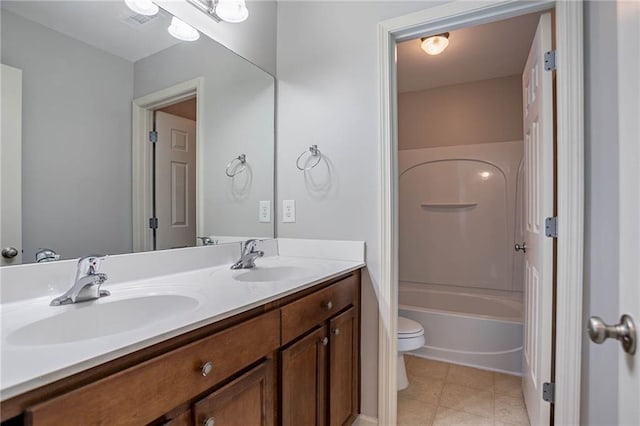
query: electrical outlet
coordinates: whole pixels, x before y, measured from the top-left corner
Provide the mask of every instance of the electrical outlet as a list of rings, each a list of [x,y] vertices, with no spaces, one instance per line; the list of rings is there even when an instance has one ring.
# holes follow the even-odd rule
[[[283,200],[283,222],[286,223],[292,223],[296,221],[295,212],[295,200]]]
[[[267,223],[271,222],[271,201],[267,200],[265,201],[260,201],[259,204],[259,222],[266,223]]]

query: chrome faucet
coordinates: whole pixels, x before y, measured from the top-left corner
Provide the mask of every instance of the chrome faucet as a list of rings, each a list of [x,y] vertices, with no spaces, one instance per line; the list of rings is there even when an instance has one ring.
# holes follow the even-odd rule
[[[107,274],[97,272],[101,262],[106,256],[92,255],[81,257],[78,261],[76,276],[74,284],[67,292],[51,301],[50,305],[53,306],[63,305],[97,299],[111,294],[106,290],[100,290],[100,286],[107,280]]]
[[[255,267],[255,259],[264,255],[264,252],[259,250],[254,250],[258,240],[250,239],[243,243],[243,248],[241,258],[235,263],[231,267],[231,269],[249,269]]]
[[[60,259],[60,255],[55,252],[54,250],[46,248],[40,248],[36,253],[35,257],[36,261],[36,263],[39,263],[55,261]]]
[[[211,239],[213,238],[206,236],[202,236],[204,237],[197,237],[198,240],[199,238],[202,242],[202,245],[205,246],[212,245],[216,245],[218,244],[218,240],[216,239]]]

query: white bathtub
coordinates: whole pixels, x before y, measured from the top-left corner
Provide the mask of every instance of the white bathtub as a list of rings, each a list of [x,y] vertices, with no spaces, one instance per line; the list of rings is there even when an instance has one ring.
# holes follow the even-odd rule
[[[401,284],[399,291],[399,315],[418,321],[425,328],[425,346],[413,352],[419,356],[496,371],[520,375],[522,370],[522,353],[523,331],[522,315],[523,307],[521,301],[503,297],[425,289],[421,287]]]

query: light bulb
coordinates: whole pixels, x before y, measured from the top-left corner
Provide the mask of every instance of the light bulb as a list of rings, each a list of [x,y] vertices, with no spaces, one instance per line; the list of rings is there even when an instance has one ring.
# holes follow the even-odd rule
[[[233,23],[240,23],[248,18],[249,13],[244,0],[218,0],[215,6],[215,13],[222,21]]]
[[[199,39],[200,35],[196,29],[177,18],[173,16],[171,24],[168,28],[168,32],[174,37],[181,40],[186,41],[194,41]]]
[[[156,15],[159,11],[159,7],[155,4],[154,4],[152,0],[125,0],[125,4],[133,11],[138,14],[147,16],[151,16]]]
[[[427,37],[421,39],[421,47],[427,54],[432,55],[437,55],[442,53],[447,47],[449,43],[449,33],[445,33],[438,35]]]

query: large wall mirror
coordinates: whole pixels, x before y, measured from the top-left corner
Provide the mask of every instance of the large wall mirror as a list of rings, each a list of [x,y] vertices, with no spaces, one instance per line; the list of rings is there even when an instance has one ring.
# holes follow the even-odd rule
[[[195,41],[181,41],[167,32],[173,17],[162,9],[154,16],[141,15],[129,9],[123,1],[1,1],[2,120],[2,163],[14,149],[6,143],[21,144],[20,167],[2,167],[2,248],[15,247],[20,252],[14,257],[2,257],[3,265],[49,260],[55,255],[41,251],[49,248],[65,260],[93,253],[112,254],[200,245],[204,236],[207,243],[225,243],[253,237],[274,237],[272,206],[274,195],[274,77],[201,33]]]

